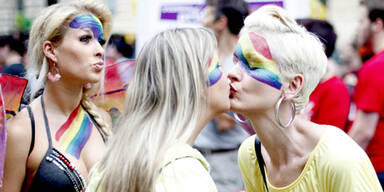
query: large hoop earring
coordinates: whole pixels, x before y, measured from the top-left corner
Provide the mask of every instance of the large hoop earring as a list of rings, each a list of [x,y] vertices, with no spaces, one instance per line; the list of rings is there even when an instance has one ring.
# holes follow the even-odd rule
[[[238,115],[238,114],[234,112],[233,114],[236,121],[240,122],[241,123],[246,123],[247,122],[247,118],[246,120],[242,120]]]
[[[291,104],[291,108],[292,110],[291,117],[287,124],[286,125],[282,124],[282,122],[280,120],[279,116],[279,112],[280,106],[282,102],[285,98],[285,96],[281,96],[281,97],[277,102],[275,106],[275,117],[277,122],[281,127],[286,128],[287,128],[292,124],[295,117],[296,112],[296,108],[294,103],[292,101]]]

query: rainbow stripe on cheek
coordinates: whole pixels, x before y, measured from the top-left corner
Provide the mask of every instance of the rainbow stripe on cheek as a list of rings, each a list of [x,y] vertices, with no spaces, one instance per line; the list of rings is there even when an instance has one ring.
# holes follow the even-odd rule
[[[275,61],[273,61],[268,44],[264,38],[260,36],[253,32],[250,32],[241,36],[235,48],[234,54],[238,59],[240,61],[241,65],[247,72],[250,76],[259,81],[267,84],[277,89],[280,89],[282,85],[280,81],[279,74]]]
[[[79,159],[81,152],[88,140],[92,132],[92,124],[87,114],[80,104],[70,115],[68,119],[60,128],[55,134],[55,138],[58,143],[65,148],[65,152],[70,154]]]
[[[216,52],[211,59],[210,58],[208,73],[209,71],[208,86],[212,86],[213,85],[217,82],[218,82],[222,75],[222,71],[219,68],[219,62],[218,55]]]
[[[103,33],[102,24],[98,18],[90,14],[84,14],[86,15],[82,15],[75,17],[69,25],[71,28],[78,29],[83,29],[87,28],[91,30],[93,32],[94,38],[98,40],[98,41],[103,40]]]

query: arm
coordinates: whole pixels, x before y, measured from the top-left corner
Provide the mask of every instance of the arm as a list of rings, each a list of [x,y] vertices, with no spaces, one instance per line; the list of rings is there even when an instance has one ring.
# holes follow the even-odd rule
[[[376,112],[368,112],[360,110],[358,110],[356,114],[356,117],[351,129],[348,134],[364,149],[367,147],[370,141],[374,135],[379,118],[379,114]]]
[[[24,120],[20,118],[16,117],[7,122],[7,139],[5,159],[4,170],[3,186],[0,190],[1,192],[5,192],[21,191],[23,183],[25,178],[26,172],[26,167],[28,155],[31,139],[31,128],[29,124]]]

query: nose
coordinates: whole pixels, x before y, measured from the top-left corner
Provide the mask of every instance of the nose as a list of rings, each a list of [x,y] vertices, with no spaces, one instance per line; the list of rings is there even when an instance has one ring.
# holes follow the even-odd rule
[[[102,58],[104,57],[104,53],[105,49],[104,48],[98,41],[96,41],[95,56]]]
[[[240,68],[239,63],[236,63],[234,67],[231,67],[233,68],[229,71],[228,76],[229,79],[231,83],[240,81],[242,76],[242,72]]]

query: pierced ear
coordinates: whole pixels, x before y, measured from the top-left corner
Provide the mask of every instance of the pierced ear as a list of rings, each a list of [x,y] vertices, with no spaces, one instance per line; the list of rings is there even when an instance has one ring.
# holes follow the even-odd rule
[[[304,77],[300,74],[296,74],[291,80],[289,80],[288,84],[285,90],[284,91],[286,98],[289,99],[294,98],[300,91],[302,89]]]
[[[373,22],[372,23],[372,30],[376,32],[380,32],[382,31],[384,27],[383,20],[379,18],[378,18]]]
[[[56,63],[57,61],[57,59],[55,53],[55,48],[52,42],[50,41],[45,41],[43,44],[43,51],[46,57],[50,60]]]
[[[217,27],[220,31],[224,30],[227,26],[228,20],[225,16],[221,16],[220,18],[215,21]]]

